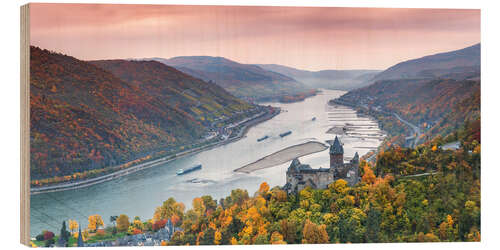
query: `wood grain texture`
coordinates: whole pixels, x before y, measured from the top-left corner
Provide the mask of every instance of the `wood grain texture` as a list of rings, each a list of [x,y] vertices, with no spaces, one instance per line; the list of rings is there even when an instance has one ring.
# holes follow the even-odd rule
[[[30,239],[30,159],[29,155],[30,151],[29,136],[30,130],[29,121],[30,123],[29,112],[29,85],[30,48],[30,35],[29,4],[21,6],[20,22],[21,23],[20,32],[20,54],[21,58],[20,63],[20,92],[21,110],[20,114],[21,124],[21,171],[20,202],[21,200],[20,210],[20,241],[22,244],[29,245]]]

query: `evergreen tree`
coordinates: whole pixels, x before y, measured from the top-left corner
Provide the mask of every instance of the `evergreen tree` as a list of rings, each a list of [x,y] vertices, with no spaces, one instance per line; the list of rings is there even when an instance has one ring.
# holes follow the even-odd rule
[[[79,228],[79,230],[77,244],[78,247],[82,247],[84,246],[83,239],[81,231],[81,228]]]
[[[64,220],[62,223],[62,228],[61,228],[59,237],[58,242],[57,242],[59,246],[64,247],[66,247],[69,240],[70,234],[70,233],[66,228],[66,224]]]

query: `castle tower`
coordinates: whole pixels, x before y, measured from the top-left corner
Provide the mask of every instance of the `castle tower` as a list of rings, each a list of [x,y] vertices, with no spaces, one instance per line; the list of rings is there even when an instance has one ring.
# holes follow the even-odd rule
[[[359,156],[358,152],[356,152],[352,160],[351,159],[351,163],[355,164],[359,164]]]
[[[359,156],[358,152],[356,152],[353,158],[350,162],[351,162],[351,168],[353,172],[354,170],[354,176],[351,182],[351,185],[354,185],[358,183],[361,179],[359,175]]]
[[[336,136],[334,141],[330,148],[329,155],[330,153],[330,168],[333,169],[334,169],[339,166],[342,166],[344,162],[343,161],[343,154],[344,152],[343,147],[340,142],[337,136]]]

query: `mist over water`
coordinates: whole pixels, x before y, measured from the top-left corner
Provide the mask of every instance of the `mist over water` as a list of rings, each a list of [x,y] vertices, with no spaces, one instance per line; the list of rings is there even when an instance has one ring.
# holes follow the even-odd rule
[[[204,195],[210,195],[217,200],[228,196],[233,189],[247,189],[251,196],[263,181],[267,182],[271,187],[285,185],[285,174],[289,163],[247,174],[232,172],[236,169],[284,148],[309,141],[318,141],[323,143],[333,139],[336,135],[326,133],[332,126],[342,126],[348,123],[354,130],[339,136],[344,146],[345,161],[350,159],[356,151],[362,156],[382,142],[382,134],[376,122],[365,117],[360,117],[351,109],[341,106],[329,106],[328,101],[343,94],[343,91],[323,90],[323,92],[302,102],[286,104],[278,103],[265,103],[284,109],[282,113],[270,120],[253,127],[249,130],[246,137],[236,142],[172,161],[158,166],[133,173],[114,180],[78,189],[35,195],[31,195],[31,236],[35,235],[46,229],[55,232],[59,231],[63,220],[74,219],[84,228],[87,224],[87,216],[95,214],[101,215],[105,224],[109,224],[109,216],[125,214],[130,217],[139,216],[143,220],[152,218],[155,208],[168,198],[173,197],[190,208],[192,199]],[[316,168],[329,166],[328,150],[299,158],[302,162]],[[203,169],[178,177],[175,172],[181,168],[188,168],[202,163]],[[291,135],[281,138],[278,134],[291,130]],[[270,138],[260,142],[256,140],[266,135]]]

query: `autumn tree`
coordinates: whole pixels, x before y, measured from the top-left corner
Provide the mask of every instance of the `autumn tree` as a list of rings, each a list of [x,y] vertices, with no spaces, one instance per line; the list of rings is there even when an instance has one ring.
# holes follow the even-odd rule
[[[328,235],[326,231],[326,226],[324,225],[317,225],[308,220],[307,219],[304,225],[302,243],[307,244],[317,244],[328,243],[329,239]]]
[[[295,241],[298,239],[297,235],[298,231],[296,226],[293,222],[286,219],[284,219],[280,221],[280,228],[283,235],[285,241],[290,244],[299,243]]]
[[[270,243],[273,244],[285,244],[287,243],[283,240],[283,236],[278,232],[276,231],[271,234],[271,236]]]
[[[270,188],[268,184],[266,182],[262,182],[260,186],[258,191],[257,192],[258,194],[267,200],[269,199],[271,194],[269,192]]]
[[[231,191],[231,195],[227,198],[225,200],[229,206],[236,204],[240,205],[246,200],[249,198],[248,192],[245,190],[240,189],[236,189]]]
[[[369,165],[367,164],[363,166],[364,174],[362,177],[362,181],[368,184],[373,184],[375,182],[376,178],[376,177],[373,171]]]
[[[129,221],[129,217],[127,215],[123,214],[122,214],[116,219],[117,229],[120,232],[124,232],[128,230],[130,224]]]
[[[185,207],[183,203],[177,202],[173,198],[169,198],[169,199],[164,202],[163,202],[162,206],[156,208],[153,218],[153,221],[157,221],[163,219],[168,219],[172,217],[173,215],[177,215],[180,219],[182,218],[184,213]]]
[[[207,211],[211,211],[215,210],[217,206],[217,202],[209,195],[205,195],[200,198],[203,200],[203,204],[205,205]]]
[[[95,214],[97,215],[92,215],[88,217],[88,226],[89,230],[94,231],[95,231],[100,227],[104,225],[103,221],[101,217],[102,216]]]
[[[220,231],[218,229],[216,232],[215,230],[214,237],[214,243],[215,245],[219,245],[221,243],[222,235]]]
[[[193,211],[195,212],[198,217],[198,218],[205,215],[206,208],[203,202],[203,199],[199,198],[194,198],[192,202]]]
[[[68,222],[70,231],[73,233],[74,232],[78,229],[78,224],[75,220],[71,220],[71,218]]]

